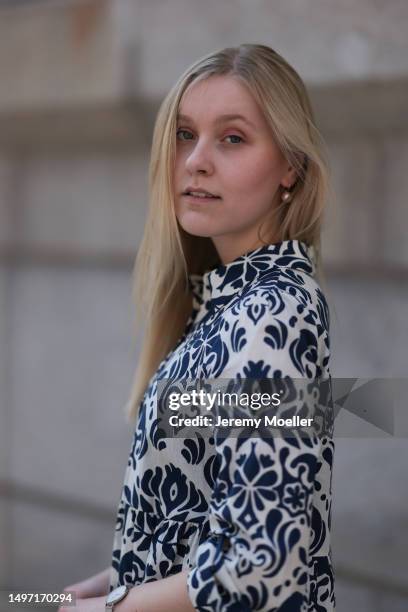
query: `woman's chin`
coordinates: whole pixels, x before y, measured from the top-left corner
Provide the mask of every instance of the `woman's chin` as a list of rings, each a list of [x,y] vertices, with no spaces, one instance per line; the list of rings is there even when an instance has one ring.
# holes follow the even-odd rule
[[[203,220],[186,220],[185,218],[179,219],[179,223],[183,230],[189,234],[196,236],[203,237],[211,237],[216,231],[211,227],[209,223],[203,222]]]

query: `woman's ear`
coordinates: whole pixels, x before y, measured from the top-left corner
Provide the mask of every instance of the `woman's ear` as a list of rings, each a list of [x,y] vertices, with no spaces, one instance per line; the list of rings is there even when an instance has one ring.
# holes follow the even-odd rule
[[[298,178],[298,177],[303,175],[306,170],[307,158],[305,154],[301,153],[296,153],[296,160],[299,164],[299,168],[303,168],[298,171],[297,172],[293,165],[287,164],[287,170],[283,177],[281,181],[281,185],[286,188],[292,187]]]
[[[285,174],[281,181],[281,185],[286,188],[290,188],[295,183],[297,176],[295,169],[290,166],[289,166],[286,173]]]

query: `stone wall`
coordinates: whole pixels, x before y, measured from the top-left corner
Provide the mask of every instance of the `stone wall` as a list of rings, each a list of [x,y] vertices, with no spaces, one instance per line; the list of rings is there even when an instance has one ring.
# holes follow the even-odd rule
[[[211,49],[250,40],[275,46],[298,70],[310,89],[317,119],[329,150],[337,199],[328,212],[323,240],[329,300],[332,307],[333,377],[403,377],[406,373],[406,324],[408,247],[406,238],[408,181],[405,166],[407,154],[408,59],[406,37],[408,6],[405,2],[340,1],[330,5],[323,1],[279,3],[226,1],[162,3],[134,0],[67,1],[0,3],[0,481],[0,588],[59,589],[109,565],[115,515],[132,434],[122,415],[139,347],[132,336],[131,269],[143,228],[147,199],[147,168],[153,121],[161,98],[186,66]],[[333,553],[337,576],[338,612],[406,610],[405,549],[408,542],[404,482],[407,450],[406,439],[337,439],[334,476]]]

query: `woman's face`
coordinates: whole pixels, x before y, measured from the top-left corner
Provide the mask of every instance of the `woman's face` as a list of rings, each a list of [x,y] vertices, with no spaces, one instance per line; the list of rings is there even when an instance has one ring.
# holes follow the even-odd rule
[[[175,195],[176,215],[181,226],[189,234],[205,237],[211,237],[222,261],[226,263],[261,245],[257,235],[259,225],[269,218],[270,210],[279,203],[279,185],[290,186],[297,176],[281,153],[260,108],[245,85],[232,76],[212,76],[204,80],[193,83],[186,90],[180,102],[179,109],[175,171]],[[186,192],[204,190],[218,197],[212,198],[201,198],[186,194]],[[269,229],[270,242],[274,241],[276,230],[265,222],[261,235],[265,236],[264,227]]]

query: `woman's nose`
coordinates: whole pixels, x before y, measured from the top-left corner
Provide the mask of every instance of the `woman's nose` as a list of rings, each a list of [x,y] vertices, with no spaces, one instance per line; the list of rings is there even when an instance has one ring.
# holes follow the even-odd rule
[[[213,170],[213,162],[212,155],[210,149],[210,145],[203,142],[197,142],[186,159],[186,167],[188,171],[192,174],[199,172],[204,172],[210,174]]]

